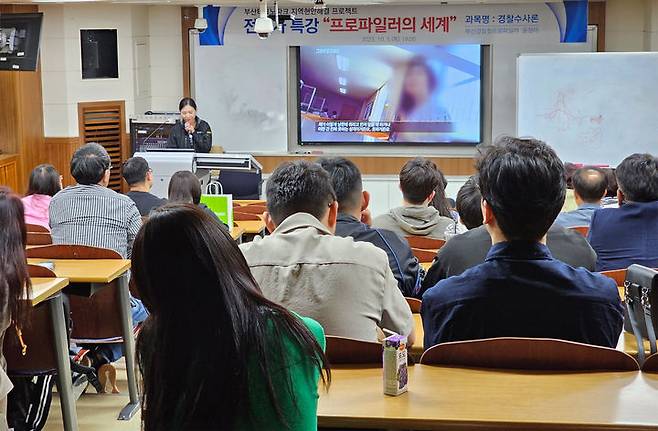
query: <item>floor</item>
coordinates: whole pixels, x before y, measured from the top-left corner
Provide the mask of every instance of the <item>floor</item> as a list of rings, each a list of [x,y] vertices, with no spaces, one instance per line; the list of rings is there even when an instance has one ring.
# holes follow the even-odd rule
[[[122,361],[117,364],[117,377],[120,394],[97,394],[93,388],[89,387],[86,394],[82,395],[77,403],[78,427],[79,431],[139,431],[141,426],[139,412],[129,421],[118,421],[117,417],[120,410],[128,401],[127,381],[125,367],[125,363]],[[54,393],[53,399],[45,431],[61,431],[63,427],[58,395]]]

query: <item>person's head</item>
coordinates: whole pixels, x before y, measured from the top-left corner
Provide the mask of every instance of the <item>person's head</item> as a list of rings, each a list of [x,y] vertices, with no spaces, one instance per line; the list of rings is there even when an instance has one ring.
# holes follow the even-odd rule
[[[125,161],[122,166],[122,175],[127,184],[131,187],[142,186],[151,189],[153,182],[153,173],[146,160],[141,157],[132,157]]]
[[[573,176],[578,169],[578,165],[575,164],[570,162],[564,162],[566,186],[570,189],[573,189]]]
[[[199,180],[195,174],[189,171],[178,171],[171,176],[168,188],[168,198],[170,202],[189,203],[197,205],[200,203],[201,191],[201,185]]]
[[[335,227],[338,206],[329,175],[319,164],[302,160],[291,162],[286,162],[279,165],[268,179],[266,188],[267,204],[268,210],[265,215],[268,230],[272,231],[287,218],[292,215],[301,212],[310,214],[319,220],[333,232]]]
[[[80,147],[75,151],[71,161],[71,174],[78,184],[85,185],[92,185],[96,184],[106,186],[109,184],[111,165],[111,159],[105,148],[96,143],[89,143]]]
[[[179,110],[183,123],[188,122],[193,120],[196,116],[197,106],[194,100],[189,97],[184,97],[179,103]]]
[[[478,183],[482,197],[482,207],[483,221],[495,242],[507,240],[541,241],[563,207],[566,191],[564,166],[553,149],[541,141],[529,138],[502,137],[498,139],[494,145],[487,147],[477,164],[479,178]]]
[[[26,196],[38,194],[41,195],[53,196],[62,189],[62,180],[61,176],[53,166],[49,164],[41,164],[34,168],[30,174],[28,188]]]
[[[606,176],[607,188],[606,193],[606,197],[613,198],[617,198],[618,189],[618,185],[616,175],[616,170],[613,168],[605,168],[604,172]]]
[[[321,348],[309,330],[288,310],[264,297],[235,241],[212,217],[197,207],[189,204],[169,204],[154,211],[136,236],[132,257],[132,280],[150,314],[144,324],[137,342],[138,362],[143,378],[142,422],[146,431],[169,429],[233,429],[237,417],[247,417],[259,406],[249,404],[254,398],[249,387],[252,382],[263,382],[262,400],[274,406],[273,411],[279,412],[294,384],[287,373],[287,360],[307,360],[309,367],[325,368],[324,378],[329,378],[327,362]],[[290,358],[284,340],[297,348],[300,357]],[[282,387],[274,387],[272,376],[283,372]]]
[[[401,170],[399,176],[401,192],[406,203],[413,205],[427,205],[435,196],[437,187],[441,184],[441,175],[435,163],[430,160],[420,157],[407,162]]]
[[[584,167],[577,170],[572,176],[572,180],[576,202],[580,205],[584,203],[600,204],[601,199],[605,196],[607,189],[607,181],[605,173],[600,169],[596,167]]]
[[[626,157],[616,169],[616,173],[619,190],[618,193],[620,203],[624,201],[637,202],[649,202],[658,200],[658,159],[650,154],[641,154],[637,153]]]
[[[8,188],[0,186],[0,300],[2,304],[7,304],[11,319],[21,327],[26,311],[25,302],[21,300],[31,287],[30,279],[28,274],[25,250],[27,234],[24,216],[24,209],[21,199]]]
[[[437,171],[439,175],[439,184],[437,185],[433,199],[430,201],[430,205],[438,211],[440,215],[445,217],[452,218],[451,208],[453,208],[450,201],[446,196],[445,192],[447,185],[447,180],[443,173],[437,167]]]
[[[370,197],[368,191],[363,191],[362,176],[357,166],[351,161],[342,157],[336,157],[332,158],[322,158],[318,162],[323,169],[328,172],[336,197],[338,204],[338,212],[350,214],[355,216],[367,209]]]
[[[481,194],[478,187],[478,180],[476,176],[471,176],[460,189],[457,195],[456,204],[456,209],[459,215],[461,222],[470,230],[478,227],[483,224],[483,218],[481,204],[482,195]]]
[[[402,95],[400,103],[400,107],[403,112],[410,112],[425,100],[430,97],[432,93],[436,90],[438,84],[437,79],[432,69],[423,57],[415,57],[410,62],[407,67],[402,86]]]

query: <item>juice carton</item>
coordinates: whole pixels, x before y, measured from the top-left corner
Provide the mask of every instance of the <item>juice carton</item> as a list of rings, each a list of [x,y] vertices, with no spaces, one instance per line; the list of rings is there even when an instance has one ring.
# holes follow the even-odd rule
[[[384,394],[389,395],[396,396],[406,392],[408,380],[407,359],[407,348],[406,350],[407,337],[395,334],[384,339],[383,358],[383,380]]]

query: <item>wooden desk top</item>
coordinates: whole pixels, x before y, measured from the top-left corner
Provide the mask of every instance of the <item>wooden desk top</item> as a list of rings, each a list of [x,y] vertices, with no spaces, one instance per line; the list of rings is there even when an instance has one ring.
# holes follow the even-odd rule
[[[32,291],[30,297],[31,306],[35,306],[61,291],[69,284],[69,280],[66,278],[31,278],[32,286]]]
[[[261,220],[248,220],[246,221],[236,221],[234,222],[238,227],[243,228],[245,233],[250,234],[258,234],[265,229],[265,222]]]
[[[130,260],[118,259],[46,259],[31,258],[27,260],[29,264],[36,264],[49,261],[54,263],[54,268],[53,270],[58,277],[68,278],[71,283],[108,283],[116,279],[129,270],[131,264]]]
[[[237,226],[233,226],[230,230],[231,235],[234,241],[235,240],[236,240],[242,236],[245,232],[245,228],[243,227]]]
[[[433,262],[421,262],[420,264],[422,268],[426,271],[431,267],[432,263]]]
[[[255,204],[259,204],[266,205],[266,201],[264,200],[233,200],[233,203],[241,206]]]
[[[332,368],[332,382],[328,394],[321,388],[318,409],[318,425],[325,427],[360,427],[392,429],[443,430],[469,429],[488,430],[531,429],[552,430],[577,429],[613,429],[658,430],[658,374],[642,374],[637,372],[584,373],[519,372],[452,368],[417,365],[409,367],[409,392],[397,397],[384,396],[382,392],[382,370],[378,368]]]

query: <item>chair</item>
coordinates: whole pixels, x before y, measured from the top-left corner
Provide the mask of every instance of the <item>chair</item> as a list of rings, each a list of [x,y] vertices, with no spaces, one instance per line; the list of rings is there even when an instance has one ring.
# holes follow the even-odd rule
[[[326,354],[331,364],[372,364],[380,367],[382,363],[382,346],[380,343],[360,340],[350,338],[334,336],[326,336]]]
[[[406,300],[410,308],[412,313],[420,313],[420,310],[422,302],[421,300],[415,298],[405,297]]]
[[[242,212],[234,211],[234,213],[233,217],[234,221],[261,221],[262,219],[259,215],[255,214]]]
[[[26,250],[26,254],[28,258],[61,259],[121,259],[122,257],[117,251],[90,246],[76,245],[59,244],[57,245],[51,245],[33,248]]]
[[[242,206],[234,207],[234,211],[237,211],[236,210],[241,213],[246,213],[260,215],[264,213],[268,209],[264,206],[260,205],[246,205]]]
[[[436,252],[433,250],[427,250],[423,249],[411,248],[413,255],[417,258],[420,263],[429,263],[433,261],[433,260],[436,256]]]
[[[614,280],[617,284],[617,286],[624,286],[624,282],[626,278],[627,269],[621,269],[619,270],[615,270],[603,271],[599,273]]]
[[[44,245],[48,245],[52,244],[52,238],[50,233],[45,233],[27,232],[27,245],[35,245],[39,246]]]
[[[444,240],[432,238],[420,236],[407,236],[406,239],[410,247],[412,248],[428,250],[438,250],[444,245],[446,241]]]
[[[650,356],[646,359],[642,366],[642,372],[658,373],[658,353]]]
[[[623,352],[614,349],[561,340],[538,338],[494,338],[490,339],[443,343],[433,346],[422,355],[420,363],[424,364],[465,367],[528,370],[582,371],[639,371],[639,365],[633,357]]]
[[[46,228],[40,225],[30,224],[26,224],[26,226],[27,232],[40,233],[50,233],[50,231]]]
[[[588,235],[589,230],[589,226],[577,226],[568,228],[579,233],[584,237],[587,237]]]

